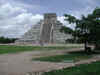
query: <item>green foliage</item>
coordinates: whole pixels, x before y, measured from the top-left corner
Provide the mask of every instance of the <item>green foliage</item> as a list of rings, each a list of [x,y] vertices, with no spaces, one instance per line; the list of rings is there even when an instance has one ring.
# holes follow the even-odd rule
[[[74,43],[74,39],[68,39],[64,41],[67,43]]]
[[[65,21],[66,19],[69,23],[76,24],[76,27],[74,32],[75,36],[76,36],[80,39],[82,39],[82,40],[86,45],[87,41],[88,43],[93,42],[94,42],[95,46],[96,45],[100,43],[100,34],[99,36],[100,32],[100,8],[96,8],[93,12],[92,14],[88,14],[88,16],[86,16],[82,15],[81,19],[77,19],[76,17],[66,14],[65,17],[66,17]]]
[[[74,36],[76,35],[74,33],[76,32],[74,30],[68,27],[64,26],[62,26],[60,30],[60,32],[67,34],[70,34]],[[74,39],[73,38],[71,39],[66,39],[65,42],[68,43],[74,43]]]
[[[0,43],[5,44],[10,43],[14,43],[16,39],[14,38],[10,38],[0,37]]]
[[[63,32],[67,34],[72,34],[73,32],[74,31],[70,28],[65,26],[62,26],[60,30],[60,32]]]
[[[67,20],[71,25],[71,23],[75,23],[77,21],[76,17],[73,16],[68,14],[63,15],[68,18],[64,19]]]
[[[93,13],[96,17],[100,18],[100,8],[97,7],[93,12]]]
[[[99,68],[100,64],[100,61],[97,62],[89,64],[84,64],[77,66],[69,68],[67,68],[60,70],[55,70],[50,72],[46,72],[42,75],[100,75],[100,66]]]

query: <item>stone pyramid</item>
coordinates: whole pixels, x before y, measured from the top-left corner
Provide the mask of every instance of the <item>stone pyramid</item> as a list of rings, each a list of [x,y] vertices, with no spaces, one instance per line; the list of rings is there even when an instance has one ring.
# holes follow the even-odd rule
[[[17,39],[16,43],[22,43],[26,44],[24,43],[31,44],[35,44],[50,43],[65,43],[65,40],[68,39],[72,38],[72,35],[68,34],[61,33],[60,30],[63,25],[60,21],[57,20],[57,17],[55,13],[48,13],[44,14],[44,20],[42,20],[35,25],[27,32],[18,40]]]

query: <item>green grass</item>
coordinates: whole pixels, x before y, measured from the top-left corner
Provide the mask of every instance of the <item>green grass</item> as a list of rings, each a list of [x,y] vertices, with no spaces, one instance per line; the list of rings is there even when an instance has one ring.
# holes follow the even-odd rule
[[[92,55],[88,55],[84,52],[82,51],[78,51],[80,52],[73,52],[62,55],[57,55],[53,56],[43,57],[32,59],[34,60],[43,61],[56,62],[75,62],[80,60],[87,59],[92,57]]]
[[[100,61],[97,62],[89,64],[81,64],[81,65],[69,68],[67,68],[60,70],[56,70],[49,72],[44,73],[43,75],[100,75]]]
[[[4,45],[0,45],[0,54],[10,53],[14,53],[19,52],[27,51],[40,50],[61,50],[73,48],[78,48],[78,46],[43,46],[45,47],[37,46],[18,46]],[[79,45],[79,47],[80,47],[80,46]]]

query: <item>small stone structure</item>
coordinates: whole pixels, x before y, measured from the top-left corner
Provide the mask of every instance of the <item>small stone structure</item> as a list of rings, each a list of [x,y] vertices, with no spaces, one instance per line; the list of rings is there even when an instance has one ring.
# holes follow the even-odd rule
[[[20,38],[20,39],[16,41],[16,43],[23,44],[36,44],[51,43],[65,43],[65,40],[68,39],[72,38],[72,35],[63,33],[60,32],[60,30],[63,25],[64,24],[60,23],[61,22],[57,20],[57,17],[55,13],[48,13],[44,14],[44,20],[42,20],[35,25],[27,32],[21,37],[23,38]]]

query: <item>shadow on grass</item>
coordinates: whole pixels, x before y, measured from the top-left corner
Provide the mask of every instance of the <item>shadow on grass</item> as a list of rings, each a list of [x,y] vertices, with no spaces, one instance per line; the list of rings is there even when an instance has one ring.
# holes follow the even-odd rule
[[[86,54],[86,52],[82,50],[78,51],[74,51],[68,52],[70,54]]]
[[[97,50],[93,51],[89,53],[87,53],[83,50],[79,50],[81,51],[73,51],[68,53],[71,54],[76,54],[89,55],[95,55],[100,54],[100,49],[99,51]]]

